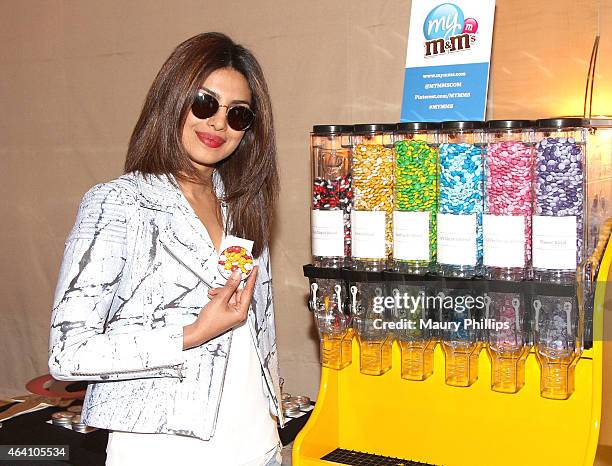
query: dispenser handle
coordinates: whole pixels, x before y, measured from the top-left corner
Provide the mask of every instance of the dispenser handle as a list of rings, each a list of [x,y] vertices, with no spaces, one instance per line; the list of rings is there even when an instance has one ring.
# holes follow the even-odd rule
[[[533,301],[533,307],[535,311],[534,322],[534,329],[535,331],[539,331],[539,312],[542,306],[541,301],[537,299]]]
[[[489,319],[490,311],[490,305],[492,301],[491,297],[487,294],[486,293],[484,297],[485,311],[485,319]]]
[[[339,310],[342,315],[343,313],[343,304],[341,296],[342,287],[338,284],[337,283],[334,287],[335,292],[336,296],[338,310]]]
[[[311,298],[309,304],[310,304],[310,308],[312,312],[315,312],[317,308],[317,297],[318,285],[316,282],[312,282],[310,286],[311,292]]]
[[[356,286],[352,285],[350,288],[350,292],[352,296],[351,309],[353,315],[357,315],[357,296],[358,290]]]

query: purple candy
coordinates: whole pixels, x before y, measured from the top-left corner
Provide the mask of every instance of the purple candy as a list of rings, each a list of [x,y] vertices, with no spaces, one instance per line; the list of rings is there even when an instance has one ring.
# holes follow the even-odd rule
[[[583,200],[582,186],[584,181],[584,173],[582,161],[582,147],[572,138],[555,138],[551,137],[542,139],[536,146],[536,164],[539,172],[536,178],[535,201],[535,210],[538,215],[559,216],[576,216],[577,222],[577,264],[582,256]]]

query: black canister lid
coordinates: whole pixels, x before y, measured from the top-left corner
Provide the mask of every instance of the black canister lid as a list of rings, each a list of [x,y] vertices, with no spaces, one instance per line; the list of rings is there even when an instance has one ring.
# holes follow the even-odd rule
[[[528,120],[491,120],[486,122],[486,128],[491,129],[519,129],[533,127],[535,124],[535,122]]]
[[[329,134],[348,133],[353,131],[353,125],[314,125],[312,131],[313,134]]]
[[[612,119],[610,118],[591,118],[589,121],[590,126],[594,127],[595,128],[611,128],[612,126]]]
[[[475,130],[482,129],[485,123],[481,121],[446,121],[441,123],[441,130]]]
[[[375,124],[354,124],[354,133],[372,133],[384,131],[395,131],[396,127],[396,124],[384,123],[379,123]]]
[[[436,130],[440,129],[440,123],[430,122],[401,122],[396,125],[397,131],[408,131],[406,132],[415,131],[432,130]]]
[[[538,128],[551,128],[574,127],[584,127],[589,126],[589,120],[587,119],[572,117],[568,118],[560,118],[538,119],[536,122]]]

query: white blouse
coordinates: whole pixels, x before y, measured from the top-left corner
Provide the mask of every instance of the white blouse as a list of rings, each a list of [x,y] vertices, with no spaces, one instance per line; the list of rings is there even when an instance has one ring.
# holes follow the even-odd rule
[[[231,343],[214,436],[207,441],[185,436],[165,434],[137,433],[113,431],[109,433],[106,466],[120,466],[137,464],[162,465],[169,464],[231,466],[263,466],[274,456],[279,439],[276,422],[269,413],[267,400],[264,395],[261,379],[260,366],[248,325],[244,323],[234,329]]]

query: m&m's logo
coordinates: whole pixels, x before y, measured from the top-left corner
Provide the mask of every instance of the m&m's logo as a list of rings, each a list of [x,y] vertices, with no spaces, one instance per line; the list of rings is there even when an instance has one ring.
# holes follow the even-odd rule
[[[424,21],[423,30],[424,35],[427,40],[438,39],[447,39],[451,36],[462,32],[464,20],[464,15],[461,9],[457,6],[449,3],[445,3],[437,6],[431,10]]]
[[[471,46],[476,40],[476,33],[478,29],[478,22],[473,18],[465,18],[462,10],[457,5],[449,3],[445,3],[437,6],[431,10],[425,19],[423,26],[423,32],[425,39],[425,57],[437,56],[441,54],[465,50],[469,50]]]

